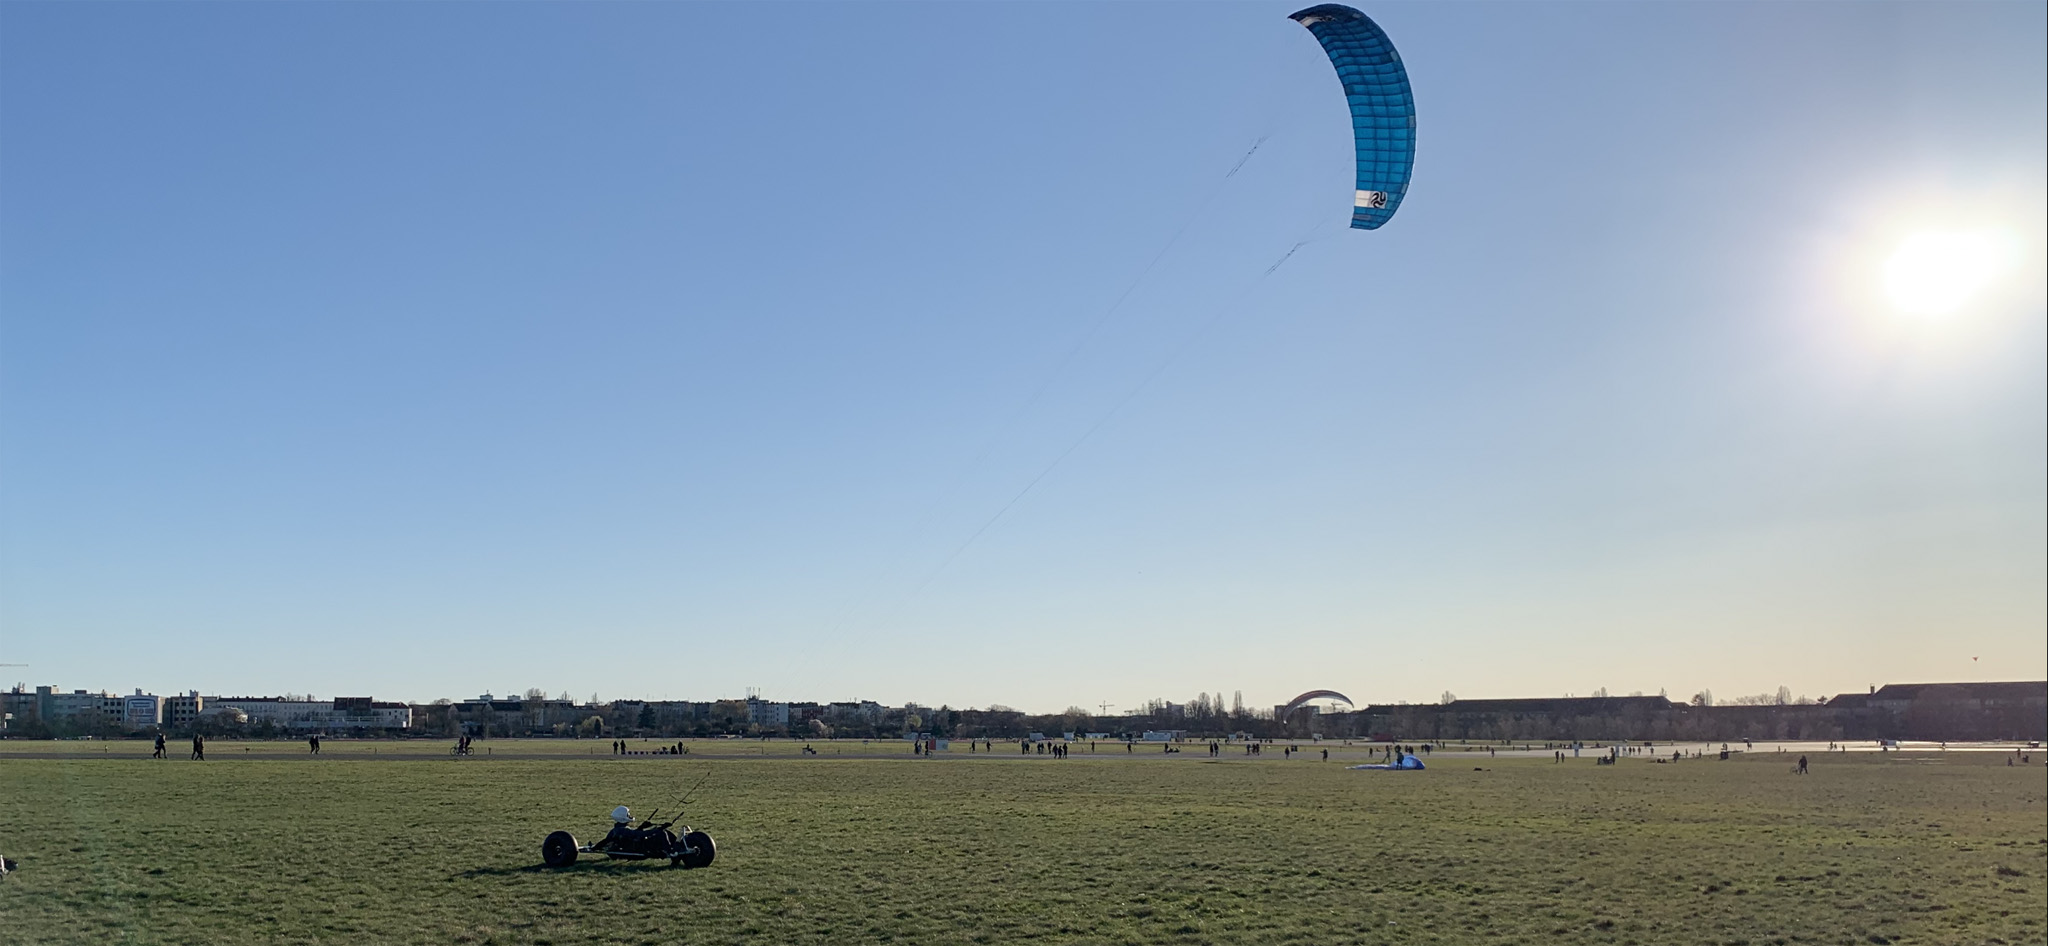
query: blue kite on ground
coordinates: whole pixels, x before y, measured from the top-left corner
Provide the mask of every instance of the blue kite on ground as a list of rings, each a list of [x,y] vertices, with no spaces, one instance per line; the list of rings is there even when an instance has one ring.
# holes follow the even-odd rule
[[[1347,767],[1354,770],[1376,770],[1389,771],[1422,770],[1426,768],[1420,758],[1412,754],[1405,754],[1396,762],[1384,764],[1364,764]]]

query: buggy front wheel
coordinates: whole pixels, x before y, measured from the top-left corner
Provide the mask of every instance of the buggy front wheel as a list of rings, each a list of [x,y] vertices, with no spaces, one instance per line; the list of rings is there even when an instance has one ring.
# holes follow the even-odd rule
[[[549,867],[560,868],[571,866],[576,862],[579,851],[576,839],[568,831],[556,831],[547,836],[543,843],[542,850],[544,863]]]
[[[684,836],[683,841],[691,851],[680,856],[673,861],[686,868],[701,868],[709,866],[716,856],[715,845],[711,836],[705,832],[693,831]]]

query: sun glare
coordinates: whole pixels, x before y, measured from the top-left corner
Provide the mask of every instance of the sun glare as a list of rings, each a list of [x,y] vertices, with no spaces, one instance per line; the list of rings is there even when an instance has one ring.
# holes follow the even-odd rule
[[[1893,305],[1904,313],[1922,316],[1943,316],[1956,312],[1991,288],[2013,263],[2014,247],[2002,234],[1978,231],[1924,231],[1905,237],[1884,264],[1884,288]]]

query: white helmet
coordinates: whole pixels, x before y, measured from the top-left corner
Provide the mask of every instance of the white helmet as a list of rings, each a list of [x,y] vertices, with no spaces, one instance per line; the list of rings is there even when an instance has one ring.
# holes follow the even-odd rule
[[[621,824],[629,822],[631,818],[630,812],[627,806],[622,805],[613,809],[611,813],[612,820]]]

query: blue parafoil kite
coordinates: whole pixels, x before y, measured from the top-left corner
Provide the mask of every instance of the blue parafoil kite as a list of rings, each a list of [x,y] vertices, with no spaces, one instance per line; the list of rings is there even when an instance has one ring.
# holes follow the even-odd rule
[[[1289,17],[1310,30],[1322,45],[1336,69],[1349,104],[1356,146],[1357,176],[1352,227],[1371,230],[1382,226],[1395,214],[1409,185],[1415,150],[1415,107],[1409,81],[1398,52],[1382,29],[1359,10],[1336,4],[1321,4],[1294,13]]]

